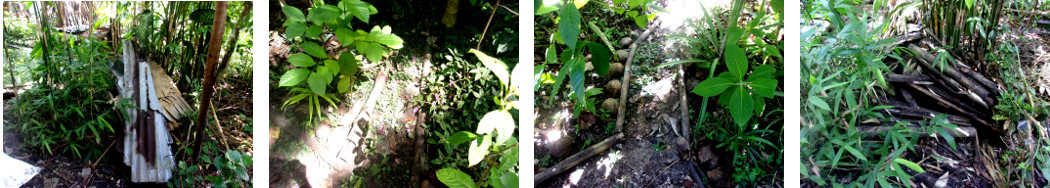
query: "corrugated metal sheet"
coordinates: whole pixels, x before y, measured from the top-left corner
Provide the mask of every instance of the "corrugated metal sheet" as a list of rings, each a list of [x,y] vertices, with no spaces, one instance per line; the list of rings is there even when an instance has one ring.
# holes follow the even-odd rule
[[[124,55],[124,70],[123,75],[117,75],[122,98],[134,98],[134,104],[139,107],[126,109],[129,116],[125,128],[125,135],[123,139],[124,147],[124,161],[132,170],[132,182],[166,182],[172,175],[171,169],[174,165],[174,161],[170,146],[171,140],[166,124],[164,112],[155,87],[154,78],[155,71],[151,71],[152,66],[148,62],[137,61],[131,41],[123,41]],[[166,78],[169,84],[170,78]],[[181,98],[181,95],[174,95]]]

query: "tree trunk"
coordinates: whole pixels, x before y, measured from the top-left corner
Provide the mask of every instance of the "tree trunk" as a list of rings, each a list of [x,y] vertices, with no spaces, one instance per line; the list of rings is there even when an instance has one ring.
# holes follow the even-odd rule
[[[204,128],[206,124],[206,116],[208,113],[210,103],[210,99],[214,92],[214,88],[213,87],[215,78],[214,71],[218,58],[218,54],[225,26],[227,2],[217,2],[215,11],[214,22],[211,34],[206,62],[203,85],[202,84],[203,94],[201,97],[197,120],[196,135],[196,154],[192,156],[201,156],[201,149],[204,136]]]
[[[247,16],[251,14],[252,6],[252,2],[244,2],[246,3],[240,17],[237,22],[234,26],[236,27],[231,34],[233,34],[233,36],[229,41],[227,45],[226,52],[218,68],[218,73],[223,73],[234,53],[234,48],[235,50],[237,40],[239,40],[240,35],[240,31],[244,26]]]

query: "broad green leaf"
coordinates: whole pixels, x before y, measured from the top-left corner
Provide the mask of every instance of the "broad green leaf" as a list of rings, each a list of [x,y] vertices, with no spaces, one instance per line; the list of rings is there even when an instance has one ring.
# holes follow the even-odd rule
[[[760,78],[755,80],[750,83],[751,88],[754,89],[755,93],[761,96],[768,98],[772,98],[776,88],[778,81],[774,79],[770,78]]]
[[[312,25],[310,26],[309,26],[305,33],[304,37],[316,38],[321,34],[322,30],[323,27],[319,25]]]
[[[482,161],[489,151],[488,149],[492,143],[491,134],[483,136],[481,139],[472,142],[468,150],[468,166],[473,166],[477,164]]]
[[[571,49],[575,49],[576,45],[580,32],[579,24],[580,25],[582,16],[578,10],[575,6],[563,6],[559,12],[560,19],[558,25],[558,30],[562,39]]]
[[[727,49],[729,44],[736,44],[735,40],[736,41],[740,41],[739,40],[744,31],[743,29],[735,26],[733,26],[726,30],[727,36],[726,40],[727,42]]]
[[[340,3],[341,7],[344,2],[347,4],[343,7],[345,11],[349,12],[357,18],[365,23],[369,23],[370,15],[373,14],[370,9],[371,5],[365,2],[358,0],[348,0]]]
[[[712,97],[722,93],[728,88],[737,84],[727,79],[717,77],[713,77],[703,81],[695,86],[692,92],[698,95],[706,97]]]
[[[508,85],[510,80],[509,79],[508,66],[502,61],[493,57],[489,56],[483,52],[473,49],[472,49],[467,53],[471,53],[475,54],[485,67],[492,71],[504,86]]]
[[[562,67],[557,73],[555,80],[553,93],[558,94],[563,87],[563,83],[566,76],[570,74],[572,66],[571,61],[566,61],[568,64],[563,65]],[[564,55],[564,54],[569,53],[569,51],[565,51],[565,53],[563,53],[563,58],[568,57]]]
[[[444,168],[437,171],[436,175],[439,180],[447,186],[451,188],[475,188],[474,180],[467,174],[459,170],[452,168]]]
[[[646,1],[644,0],[629,0],[628,7],[630,8],[634,8],[640,5],[641,5]]]
[[[349,90],[352,85],[353,81],[352,76],[342,76],[337,84],[337,90],[341,93],[346,93],[350,91],[351,90]]]
[[[905,159],[901,158],[898,158],[894,159],[894,161],[900,164],[904,165],[909,168],[918,172],[919,173],[925,173],[925,171],[922,167],[915,163]]]
[[[556,45],[550,45],[547,49],[545,54],[547,63],[556,63],[558,62],[556,49]]]
[[[973,9],[974,4],[974,0],[965,0],[965,3],[968,9]]]
[[[520,147],[513,147],[505,150],[500,160],[500,164],[497,170],[501,172],[506,172],[517,166],[518,160],[519,160],[518,155]],[[511,145],[518,142],[512,138],[508,142],[503,145]]]
[[[293,86],[298,84],[304,81],[309,76],[310,72],[309,70],[301,68],[298,68],[291,70],[283,74],[279,82],[279,86]]]
[[[536,1],[536,3],[540,3],[541,5],[542,6],[537,6],[535,15],[541,15],[545,14],[558,10],[558,7],[556,6],[548,6],[542,5],[542,2],[540,1]]]
[[[357,42],[356,44],[358,52],[364,53],[365,57],[371,62],[376,63],[380,61],[385,55],[385,51],[382,46],[378,44],[370,42]]]
[[[334,73],[330,71],[327,67],[322,67],[324,66],[316,68],[317,72],[324,81],[325,84],[331,83],[332,79],[333,81]]]
[[[530,69],[533,69],[533,64],[529,63],[518,63],[514,68],[511,73],[511,86],[515,91],[520,92],[521,88],[525,87],[528,82],[529,84],[530,78],[534,77],[532,73],[529,72]]]
[[[293,24],[288,26],[285,31],[285,38],[289,39],[297,37],[303,35],[304,33],[307,29],[307,25],[303,23],[295,23]]]
[[[349,77],[350,76],[356,74],[359,70],[359,65],[357,60],[353,54],[349,52],[342,52],[339,57],[338,61],[340,65],[340,70],[341,74]]]
[[[480,121],[478,125],[477,134],[490,134],[493,130],[497,130],[497,137],[496,144],[502,144],[512,136],[515,128],[515,124],[514,120],[512,116],[508,111],[492,111],[487,113]]]
[[[634,16],[633,19],[638,27],[639,25],[639,28],[644,29],[648,27],[648,21],[647,16],[643,14],[644,15]]]
[[[377,32],[376,31],[372,31],[365,40],[373,41],[377,43],[382,44],[394,49],[399,49],[403,47],[403,40],[399,37],[393,34]]]
[[[613,0],[613,4],[611,5],[616,6],[618,6],[622,4],[627,2],[629,0]]]
[[[329,72],[334,74],[336,73],[340,73],[340,71],[341,67],[339,63],[333,60],[329,59],[324,61],[324,65],[328,70]]]
[[[774,75],[776,71],[774,67],[770,65],[762,65],[754,68],[754,69],[749,77],[749,79],[756,80],[759,78],[774,78]]]
[[[302,11],[295,7],[289,6],[284,6],[283,5],[282,10],[290,21],[291,20],[298,22],[304,22],[307,20],[306,19]]]
[[[731,97],[729,106],[731,115],[737,125],[743,126],[748,122],[753,114],[753,100],[751,95],[742,87],[734,87],[737,89]]]
[[[764,111],[765,107],[765,98],[761,96],[757,95],[753,95],[752,97],[754,102],[754,107],[753,109],[755,114],[756,114],[759,116],[761,116]]]
[[[290,55],[288,58],[288,62],[296,66],[301,67],[310,67],[315,65],[316,64],[314,60],[309,56],[305,54],[301,53],[297,53]]]
[[[324,95],[326,91],[326,89],[327,83],[322,75],[316,72],[315,73],[311,73],[308,79],[307,80],[309,87],[314,94],[319,95]]]
[[[336,36],[338,40],[343,46],[347,46],[351,45],[354,41],[353,36],[353,31],[345,27],[338,27],[335,32]]]
[[[590,0],[573,0],[573,2],[575,6],[577,9],[581,8],[586,5],[589,1]]]
[[[310,55],[321,59],[325,59],[328,57],[327,56],[323,48],[319,45],[313,42],[303,42],[301,46],[304,52],[305,52]]]
[[[331,5],[323,5],[309,9],[309,14],[307,15],[307,19],[317,25],[336,19],[339,15],[340,10],[336,7]]]
[[[454,146],[470,141],[474,140],[478,138],[478,136],[470,132],[466,131],[461,131],[452,135],[445,139],[450,145]]]
[[[729,70],[729,71],[736,80],[737,81],[741,81],[746,73],[748,68],[748,64],[747,58],[743,50],[734,42],[732,43],[726,44],[725,59],[726,57],[726,64]]]
[[[591,60],[594,69],[599,75],[604,76],[608,71],[610,64],[611,59],[610,55],[611,53],[609,49],[605,46],[595,42],[586,41],[590,53],[592,57]]]
[[[585,85],[585,64],[582,59],[580,60],[574,60],[571,65],[572,67],[569,74],[571,87],[576,96],[576,101],[584,106],[588,106],[585,96],[584,92],[585,88],[584,83]]]

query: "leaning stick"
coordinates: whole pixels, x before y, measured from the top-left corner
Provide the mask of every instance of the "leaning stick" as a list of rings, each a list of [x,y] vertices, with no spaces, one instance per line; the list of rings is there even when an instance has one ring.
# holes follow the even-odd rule
[[[621,93],[618,108],[616,127],[617,132],[623,132],[622,126],[625,117],[626,111],[626,101],[628,94],[630,80],[631,74],[631,64],[638,45],[640,41],[644,41],[645,39],[653,30],[659,24],[653,24],[630,45],[630,54],[627,59],[626,63],[624,67],[624,75],[621,82]]]

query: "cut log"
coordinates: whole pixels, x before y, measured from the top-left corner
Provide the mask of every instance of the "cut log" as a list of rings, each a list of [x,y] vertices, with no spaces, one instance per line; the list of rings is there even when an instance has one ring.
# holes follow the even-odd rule
[[[934,68],[930,63],[936,61],[936,58],[925,50],[913,45],[909,45],[909,49],[915,53],[919,58],[922,65],[931,71],[944,70],[942,72],[949,77],[961,84],[964,88],[973,92],[977,95],[975,101],[980,101],[982,106],[987,108],[992,100],[988,91],[981,86],[976,84],[975,82],[965,75],[956,70],[953,62],[946,66]]]
[[[550,178],[575,166],[587,159],[601,153],[617,143],[625,136],[622,132],[606,139],[599,143],[569,157],[555,165],[540,172],[535,175],[534,185],[538,185]]]

